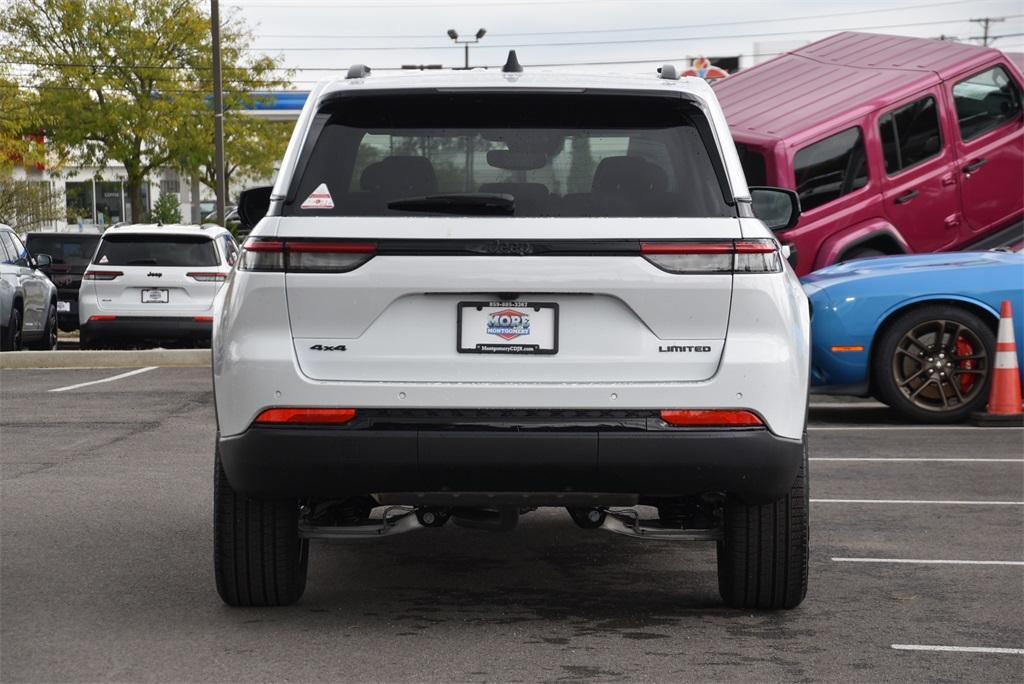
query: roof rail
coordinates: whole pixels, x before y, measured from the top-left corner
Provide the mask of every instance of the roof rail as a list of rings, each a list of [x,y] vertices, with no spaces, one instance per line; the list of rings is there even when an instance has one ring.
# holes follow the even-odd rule
[[[677,80],[680,78],[675,66],[671,64],[665,64],[657,69],[661,79],[673,80]]]
[[[346,77],[346,79],[357,79],[366,77],[371,73],[371,68],[363,64],[353,64],[348,70]]]
[[[515,49],[509,51],[507,60],[502,68],[502,72],[507,73],[518,73],[523,72],[523,67],[518,61]]]

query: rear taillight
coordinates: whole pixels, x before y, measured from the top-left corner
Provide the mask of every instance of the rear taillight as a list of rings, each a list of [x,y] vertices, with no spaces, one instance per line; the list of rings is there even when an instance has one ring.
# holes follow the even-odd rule
[[[781,272],[782,266],[777,243],[771,239],[751,239],[745,240],[668,242],[641,242],[641,254],[658,268],[675,274],[694,273],[764,273]]]
[[[213,323],[213,316],[195,316],[193,319],[194,322],[205,323]]]
[[[249,239],[243,246],[242,258],[239,263],[239,269],[249,271],[277,271],[319,273],[341,273],[351,271],[363,265],[377,254],[376,243],[340,241],[285,241]]]
[[[764,425],[763,421],[755,414],[746,410],[713,410],[702,409],[698,410],[663,410],[660,414],[662,420],[670,425],[681,427],[759,427]]]
[[[94,315],[89,317],[89,322],[106,322],[115,321],[117,317],[112,315]]]
[[[261,425],[341,425],[352,421],[356,415],[355,409],[326,408],[273,408],[265,410],[256,418],[255,423]]]
[[[190,272],[185,275],[195,280],[201,282],[222,282],[226,280],[228,274],[217,272]]]
[[[123,272],[115,271],[87,270],[83,276],[83,280],[102,281],[110,281],[124,275]]]

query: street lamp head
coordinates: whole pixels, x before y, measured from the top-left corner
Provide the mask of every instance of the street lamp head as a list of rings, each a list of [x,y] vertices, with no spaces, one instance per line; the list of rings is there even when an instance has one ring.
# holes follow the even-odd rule
[[[448,37],[453,40],[457,40],[458,38],[458,34],[456,30],[454,29],[449,29],[447,32]]]
[[[477,40],[481,39],[486,34],[486,30],[485,28],[481,28],[476,32],[475,36]]]

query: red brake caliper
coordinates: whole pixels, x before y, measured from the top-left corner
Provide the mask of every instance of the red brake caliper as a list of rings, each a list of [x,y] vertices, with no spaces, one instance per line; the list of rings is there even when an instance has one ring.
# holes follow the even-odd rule
[[[956,349],[957,355],[962,357],[973,355],[973,349],[969,342],[968,342],[961,337],[956,340]],[[960,377],[960,388],[963,393],[968,393],[975,380],[974,374],[962,374]],[[966,370],[970,370],[974,368],[975,364],[974,360],[969,359],[960,361],[959,368]]]

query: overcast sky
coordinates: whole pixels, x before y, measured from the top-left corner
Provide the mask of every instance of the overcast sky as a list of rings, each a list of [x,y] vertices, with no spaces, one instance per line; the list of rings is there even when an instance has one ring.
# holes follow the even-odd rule
[[[357,62],[380,68],[412,64],[462,65],[462,47],[454,47],[445,30],[455,28],[462,37],[471,38],[478,28],[487,28],[487,36],[469,50],[471,65],[501,65],[509,48],[514,46],[523,65],[637,60],[633,63],[590,66],[579,68],[621,71],[644,71],[667,60],[682,65],[689,56],[745,55],[744,64],[754,63],[754,53],[772,53],[843,30],[859,30],[923,37],[954,36],[962,40],[982,36],[983,26],[968,19],[1006,17],[1005,21],[991,24],[990,35],[1014,34],[992,41],[993,46],[1024,52],[1024,0],[859,0],[852,2],[817,0],[443,0],[432,2],[400,0],[221,0],[222,12],[242,17],[256,32],[254,49],[283,57],[284,63],[292,68],[315,67],[295,74],[296,87],[304,88]]]

